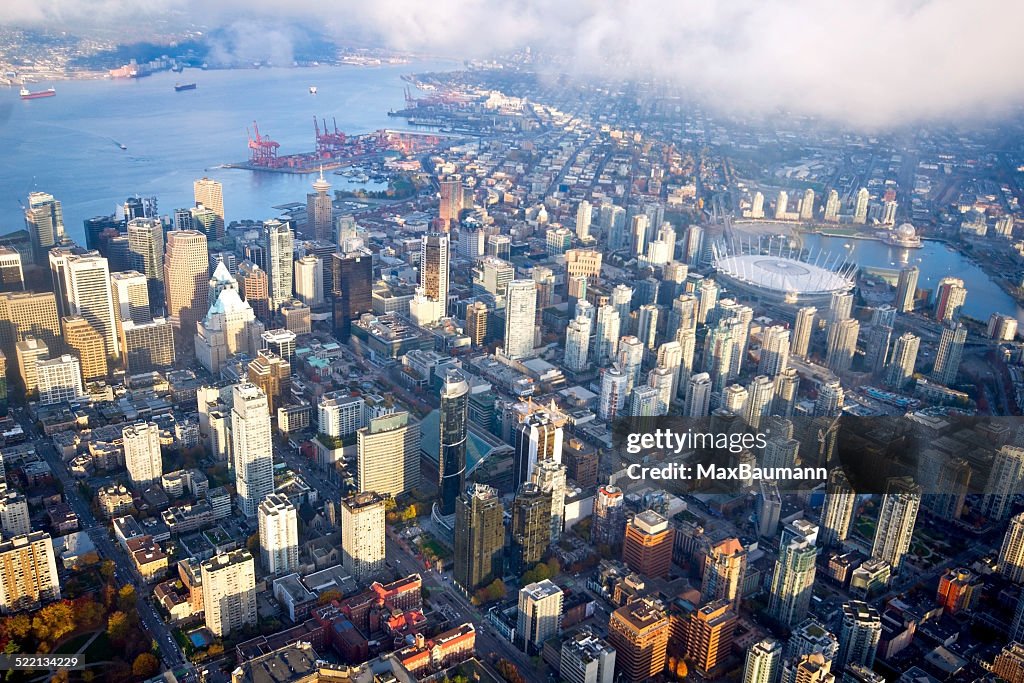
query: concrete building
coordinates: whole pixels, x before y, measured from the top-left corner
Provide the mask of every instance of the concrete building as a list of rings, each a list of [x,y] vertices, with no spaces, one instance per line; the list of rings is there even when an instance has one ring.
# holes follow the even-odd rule
[[[357,440],[356,487],[359,492],[373,491],[393,497],[408,493],[420,485],[420,423],[410,423],[410,415],[403,411],[388,414],[370,420],[368,426],[359,429],[356,433]]]
[[[237,550],[218,555],[201,564],[201,578],[206,627],[217,637],[222,638],[240,629],[257,625],[258,619],[256,597],[254,559],[248,550]]]
[[[563,591],[548,579],[538,582],[529,584],[520,589],[518,599],[518,609],[517,638],[521,646],[529,653],[539,652],[547,640],[560,632],[562,615]]]
[[[231,427],[231,453],[234,467],[238,509],[247,517],[255,516],[260,502],[274,491],[273,460],[273,449],[270,414],[266,395],[256,385],[241,383],[234,386],[232,392]]]
[[[374,492],[362,492],[350,496],[342,500],[340,510],[340,524],[342,532],[342,561],[344,568],[360,581],[364,581],[383,571],[385,559],[385,499]]]
[[[163,474],[159,427],[154,423],[138,423],[124,427],[122,431],[126,465],[132,486],[139,491],[158,482]]]
[[[45,603],[61,599],[61,594],[53,545],[49,534],[41,531],[37,531],[7,539],[0,543],[0,613],[6,614],[36,609]]]
[[[657,577],[666,577],[671,569],[672,553],[674,538],[674,529],[664,517],[651,509],[637,514],[625,527],[622,560],[634,571],[644,576]]]
[[[267,573],[278,576],[297,571],[299,567],[299,555],[298,520],[296,508],[284,494],[270,494],[260,502],[258,509],[258,526],[262,566]]]

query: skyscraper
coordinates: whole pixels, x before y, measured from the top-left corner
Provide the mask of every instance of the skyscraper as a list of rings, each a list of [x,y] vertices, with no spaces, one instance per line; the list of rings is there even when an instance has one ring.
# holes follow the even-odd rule
[[[256,625],[258,618],[256,599],[254,559],[248,550],[241,549],[217,555],[201,564],[201,579],[206,627],[217,637],[221,638],[237,630]]]
[[[775,385],[772,412],[777,415],[784,417],[792,417],[795,409],[800,379],[794,367],[788,367],[775,378]]]
[[[996,453],[986,482],[979,511],[992,521],[1003,521],[1009,516],[1016,496],[1024,479],[1024,449],[1014,446],[1004,445]]]
[[[700,673],[713,675],[731,654],[733,646],[733,636],[738,620],[734,605],[730,600],[720,599],[703,605],[691,614],[687,631],[687,659],[693,662]]]
[[[945,277],[940,280],[936,288],[935,298],[936,302],[935,311],[935,319],[939,322],[953,321],[958,320],[966,298],[967,292],[962,279],[951,277]]]
[[[483,345],[487,339],[489,318],[489,310],[486,304],[481,301],[475,301],[467,307],[466,316],[466,333],[470,338],[473,345],[478,347]],[[568,355],[568,340],[566,352]]]
[[[610,616],[607,639],[609,644],[616,652],[616,673],[626,683],[641,683],[662,673],[665,668],[670,630],[670,621],[661,603],[653,598],[645,597],[617,609]]]
[[[274,491],[273,456],[270,415],[266,395],[257,387],[247,382],[234,385],[231,416],[231,434],[233,461],[239,510],[247,517],[255,516],[260,502]]]
[[[132,375],[155,371],[173,366],[176,358],[173,327],[167,319],[159,317],[149,322],[138,324],[129,320],[121,323],[122,348],[127,372]]]
[[[357,442],[356,487],[359,492],[371,491],[395,497],[409,492],[420,484],[420,423],[410,424],[408,412],[400,411],[381,416],[370,420],[369,425],[356,431]]]
[[[306,205],[307,209],[307,219],[306,234],[318,240],[331,241],[335,237],[332,233],[334,225],[333,216],[333,204],[330,194],[331,184],[324,179],[322,167],[319,176],[312,184],[314,193],[307,193]]]
[[[197,205],[201,205],[213,212],[216,217],[214,223],[214,234],[219,238],[225,234],[225,216],[222,184],[217,181],[204,177],[194,181],[194,200]]]
[[[118,343],[110,276],[107,259],[94,255],[77,256],[73,255],[67,257],[66,266],[68,309],[71,314],[84,317],[102,337],[108,358],[116,359],[120,357],[120,348]]]
[[[839,218],[840,202],[837,190],[831,189],[828,194],[825,206],[824,216],[824,220],[828,222],[838,222]]]
[[[164,285],[168,317],[175,329],[184,334],[178,339],[191,339],[196,329],[196,325],[207,313],[209,262],[206,235],[193,230],[187,231],[172,231],[167,233],[166,250],[164,265]]]
[[[860,326],[858,320],[848,318],[830,324],[828,338],[828,349],[826,359],[826,365],[834,372],[841,374],[849,371],[855,354]]]
[[[788,194],[785,190],[780,190],[777,195],[775,213],[775,220],[783,220],[787,218],[788,206]]]
[[[814,190],[809,188],[804,191],[799,208],[799,218],[802,220],[812,220],[814,216],[814,205],[815,197]]]
[[[523,586],[520,590],[518,597],[518,620],[516,632],[517,638],[529,654],[539,652],[547,640],[557,635],[561,629],[563,591],[548,579]]]
[[[584,372],[588,367],[588,355],[590,340],[591,321],[587,316],[578,316],[570,321],[566,331],[565,351],[564,362],[566,369],[575,372]]]
[[[790,331],[779,324],[766,328],[762,334],[761,354],[757,374],[766,375],[773,378],[786,369],[790,350]]]
[[[931,376],[936,382],[948,386],[955,381],[958,373],[964,345],[966,341],[967,331],[963,324],[947,322],[942,331]]]
[[[89,323],[86,319],[80,316],[72,316],[63,319],[64,335],[68,348],[78,359],[81,365],[82,377],[85,382],[90,382],[104,379],[108,376],[109,370],[104,341],[102,337]]]
[[[747,425],[754,429],[759,428],[770,413],[773,402],[775,384],[771,378],[765,375],[757,375],[748,386],[748,397],[746,403],[743,407],[743,417]]]
[[[881,504],[878,523],[872,548],[872,556],[890,564],[893,576],[899,573],[906,554],[909,550],[913,532],[921,502],[921,487],[910,478],[890,478]]]
[[[625,414],[626,403],[629,395],[628,387],[629,377],[617,364],[612,367],[603,369],[601,375],[601,390],[598,415],[603,420],[610,422]]]
[[[37,397],[39,388],[37,366],[39,362],[48,358],[50,353],[47,345],[40,340],[29,336],[23,341],[19,341],[15,345],[19,376],[26,396]]]
[[[856,195],[856,200],[853,217],[853,224],[864,224],[867,222],[868,208],[870,194],[867,188],[861,188]]]
[[[465,488],[466,450],[466,441],[468,434],[468,403],[469,385],[461,372],[455,369],[449,369],[445,375],[441,391],[440,423],[439,476],[439,514],[446,516],[454,514],[458,497]]]
[[[598,486],[594,504],[594,510],[591,531],[591,540],[594,545],[606,545],[613,547],[620,545],[623,540],[626,522],[625,517],[625,500],[623,492],[620,488],[612,485]]]
[[[36,263],[41,264],[45,262],[49,249],[60,242],[64,236],[64,227],[61,203],[50,194],[42,192],[30,192],[28,199],[28,207],[25,211],[25,221],[32,246],[33,256]]]
[[[440,194],[439,217],[445,231],[449,230],[453,222],[457,223],[463,206],[463,190],[460,176],[456,175],[439,180]]]
[[[467,594],[490,584],[493,580],[503,576],[503,555],[505,536],[503,521],[504,509],[496,489],[482,484],[474,484],[456,502],[454,545],[455,543],[454,580]]]
[[[276,311],[282,304],[291,299],[293,294],[294,236],[289,222],[271,219],[263,222],[263,238],[267,255],[267,268],[269,288],[269,303],[271,311]]]
[[[551,494],[543,491],[535,484],[528,482],[520,486],[513,502],[512,511],[511,540],[511,554],[512,570],[517,573],[522,573],[540,562],[551,541]]]
[[[256,357],[247,365],[247,375],[249,382],[260,388],[267,397],[268,409],[271,414],[276,413],[277,409],[290,402],[291,376],[291,367],[289,362],[268,349],[262,349],[256,352]]]
[[[551,537],[552,541],[558,540],[562,533],[565,517],[565,499],[567,487],[566,476],[566,466],[552,459],[538,461],[532,473],[531,481],[537,485],[541,491],[551,496]]]
[[[780,670],[783,651],[782,644],[778,641],[766,637],[748,648],[744,668],[742,683],[775,683]]]
[[[863,601],[851,601],[843,604],[843,614],[839,636],[839,651],[834,663],[837,670],[843,670],[848,664],[857,664],[869,668],[873,667],[882,629],[882,622],[877,610]]]
[[[297,511],[286,495],[275,493],[263,498],[258,507],[258,527],[262,566],[267,573],[279,576],[296,571],[299,567]]]
[[[0,292],[17,291],[23,291],[25,287],[24,277],[21,254],[14,248],[4,246],[0,246]]]
[[[810,604],[815,573],[815,562],[817,551],[813,543],[804,538],[795,538],[780,547],[771,584],[769,605],[768,610],[771,617],[784,626],[790,626],[802,620],[806,615]]]
[[[6,614],[37,609],[41,604],[61,599],[60,586],[51,536],[42,530],[5,539],[0,545],[0,613]]]
[[[124,321],[130,320],[140,324],[150,322],[152,318],[147,280],[143,274],[136,271],[111,272],[112,295],[115,307],[115,316],[119,324]]]
[[[920,338],[907,331],[896,339],[885,376],[887,384],[897,389],[902,388],[913,375],[920,343]]]
[[[163,472],[160,439],[160,428],[154,423],[138,423],[124,427],[122,433],[126,465],[130,481],[135,488],[140,490],[159,482]]]
[[[164,259],[165,245],[163,225],[159,219],[147,218],[137,218],[128,222],[127,228],[130,256],[133,269],[143,274],[150,281],[163,281],[164,275]]]
[[[845,473],[840,469],[834,469],[829,478],[820,518],[820,533],[818,539],[819,544],[826,548],[840,546],[847,538],[852,521],[856,499],[856,495]]]
[[[1018,585],[1024,584],[1024,513],[1019,513],[1011,518],[1003,539],[999,554],[998,571],[1007,579]]]
[[[592,208],[590,203],[584,199],[579,204],[577,208],[575,224],[575,232],[577,237],[582,240],[588,238],[591,225],[592,213]]]
[[[594,356],[594,363],[599,366],[604,365],[617,356],[621,327],[620,314],[617,308],[610,305],[605,305],[597,308],[595,327]]]
[[[239,292],[243,300],[251,306],[257,318],[268,323],[270,316],[267,272],[251,261],[245,260],[238,265],[238,272],[236,277],[239,283]]]
[[[324,273],[322,260],[317,255],[308,254],[295,261],[294,265],[295,293],[297,298],[311,308],[320,308],[324,302]]]
[[[688,385],[683,411],[683,417],[706,417],[709,413],[711,394],[711,381],[709,373],[699,373],[692,376]]]
[[[747,552],[738,539],[733,537],[724,540],[712,545],[704,560],[704,571],[701,589],[701,599],[706,602],[724,600],[737,607],[742,596],[747,559]]]
[[[333,254],[332,273],[332,291],[334,298],[334,324],[335,336],[346,342],[350,337],[351,323],[365,313],[372,313],[372,280],[373,270],[371,253],[362,251]]]
[[[841,384],[838,380],[830,380],[823,383],[818,390],[818,396],[814,406],[814,416],[834,417],[840,414],[844,405],[844,391]]]
[[[796,316],[791,354],[799,358],[807,358],[817,310],[815,307],[802,307],[797,311]]]
[[[341,501],[342,555],[344,568],[360,581],[365,581],[384,570],[385,556],[385,499],[374,492],[363,492],[351,495]]]
[[[527,358],[533,354],[537,295],[536,285],[533,280],[514,280],[507,285],[506,296],[504,345],[504,352],[507,357],[513,359]]]
[[[659,309],[657,305],[651,304],[644,304],[638,309],[637,320],[637,336],[644,347],[652,351],[655,347],[657,336],[657,330]]]
[[[902,313],[914,311],[917,287],[920,271],[916,266],[909,266],[901,269],[898,280],[896,296],[894,304],[898,312]]]
[[[545,406],[531,402],[516,404],[514,411],[517,422],[514,428],[513,489],[519,490],[520,485],[533,480],[533,471],[540,461],[549,460],[560,464],[562,459],[563,429],[567,418],[553,405]]]
[[[421,240],[420,259],[420,285],[423,289],[426,297],[435,304],[435,314],[432,318],[436,320],[447,316],[448,296],[450,272],[450,239],[448,233],[432,233],[423,236]]]
[[[76,356],[69,354],[64,354],[57,357],[46,359],[38,359],[36,363],[36,371],[40,405],[50,405],[67,401],[76,401],[85,395],[82,383],[80,362]]]
[[[674,529],[664,517],[651,509],[637,514],[626,526],[624,538],[622,559],[632,570],[642,575],[652,577],[666,577],[671,567],[672,553],[674,538]]]

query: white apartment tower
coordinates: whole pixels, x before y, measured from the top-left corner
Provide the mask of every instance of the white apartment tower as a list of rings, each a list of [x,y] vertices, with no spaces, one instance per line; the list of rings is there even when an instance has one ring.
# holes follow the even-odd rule
[[[258,510],[258,525],[262,566],[269,574],[282,575],[296,571],[299,567],[298,544],[298,525],[296,508],[285,495],[276,493],[268,496],[260,502]]]
[[[233,403],[231,413],[231,437],[236,487],[239,508],[246,517],[256,516],[259,503],[267,496],[274,492],[273,461],[273,446],[271,434],[271,423],[267,397],[259,387],[249,383],[240,383],[233,388]]]
[[[126,465],[132,486],[139,489],[145,488],[159,481],[163,473],[160,440],[160,429],[155,423],[137,423],[123,428],[122,433]]]

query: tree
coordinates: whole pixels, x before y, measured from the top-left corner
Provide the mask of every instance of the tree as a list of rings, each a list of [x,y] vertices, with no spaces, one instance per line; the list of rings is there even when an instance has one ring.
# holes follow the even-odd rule
[[[117,603],[119,610],[128,613],[132,612],[135,608],[136,604],[136,594],[134,586],[130,584],[126,584],[119,589]]]
[[[343,597],[340,591],[331,589],[333,590],[325,590],[319,597],[318,604],[323,605],[329,604],[335,600],[339,600]]]
[[[104,560],[100,565],[100,573],[103,580],[109,582],[115,576],[115,563],[111,560]]]
[[[253,556],[258,556],[260,553],[260,541],[258,532],[249,536],[246,542],[246,547]]]
[[[123,643],[127,636],[129,631],[129,622],[128,617],[123,611],[114,611],[108,619],[107,632],[112,641],[119,643]]]
[[[27,614],[19,613],[6,619],[4,625],[4,629],[9,636],[16,640],[22,641],[30,634],[32,627],[32,620]]]
[[[136,657],[132,665],[132,674],[137,677],[144,678],[149,678],[155,675],[159,670],[159,660],[152,654],[147,652],[141,654]]]

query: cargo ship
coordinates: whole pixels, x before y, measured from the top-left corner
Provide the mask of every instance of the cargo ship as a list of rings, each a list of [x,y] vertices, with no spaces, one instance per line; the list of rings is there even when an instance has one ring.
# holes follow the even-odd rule
[[[21,88],[20,93],[21,100],[26,100],[50,97],[55,96],[56,92],[54,88],[50,88],[42,91],[38,91],[34,92],[30,91],[26,88]]]
[[[194,83],[176,84],[174,87],[175,91],[178,92],[189,90],[193,90],[197,88],[197,84],[193,82]]]

